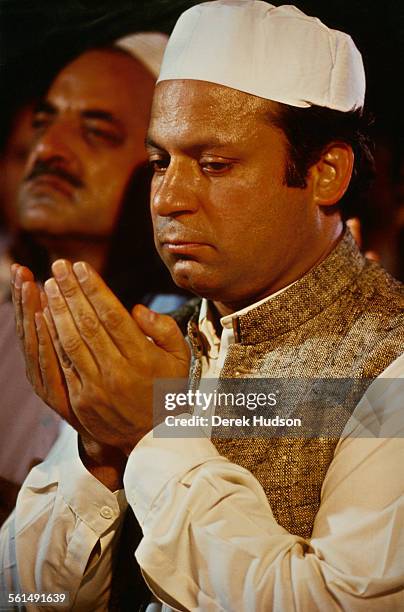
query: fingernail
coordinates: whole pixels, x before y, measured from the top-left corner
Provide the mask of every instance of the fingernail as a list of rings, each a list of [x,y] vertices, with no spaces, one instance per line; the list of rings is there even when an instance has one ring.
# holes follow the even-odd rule
[[[22,281],[21,277],[19,273],[19,271],[17,271],[15,278],[15,286],[17,289],[21,289],[22,285]]]
[[[29,287],[29,283],[30,282],[26,281],[22,283],[21,292],[21,294],[22,302],[25,303],[27,299],[27,294]]]
[[[73,264],[73,269],[76,276],[80,283],[81,282],[85,282],[88,278],[88,273],[86,265],[84,262],[77,262]]]
[[[18,269],[18,264],[15,263],[11,265],[10,272],[10,276],[11,282],[14,286],[15,282],[16,273]]]
[[[68,268],[66,262],[63,260],[58,260],[53,263],[52,267],[52,271],[56,279],[60,281],[64,280],[67,277],[68,273]]]
[[[57,297],[60,295],[58,286],[55,280],[52,278],[53,279],[49,279],[45,282],[44,287],[46,293],[48,297],[53,298]]]
[[[149,309],[148,312],[148,317],[150,322],[153,323],[156,321],[157,317],[157,313]]]
[[[136,312],[137,316],[144,320],[145,323],[154,323],[157,317],[157,313],[151,310],[147,307],[141,304],[140,304],[136,306],[137,311]]]
[[[42,323],[41,314],[40,312],[36,312],[34,316],[35,316],[35,324],[37,329],[40,330],[41,328]]]

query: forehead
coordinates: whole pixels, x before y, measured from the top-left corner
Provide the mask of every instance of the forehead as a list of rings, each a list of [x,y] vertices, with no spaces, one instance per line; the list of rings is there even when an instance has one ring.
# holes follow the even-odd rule
[[[143,109],[149,112],[154,84],[154,79],[144,66],[134,58],[123,53],[105,50],[93,50],[83,54],[69,64],[57,75],[49,89],[46,97],[50,101],[61,108],[67,105],[74,109],[97,108],[101,104],[124,114],[141,113]]]
[[[202,81],[184,80],[161,81],[156,87],[153,102],[149,132],[150,138],[173,137],[179,140],[196,131],[200,135],[211,139],[215,136],[219,138],[225,136],[229,140],[239,141],[265,127],[265,117],[270,110],[271,102],[224,86]]]

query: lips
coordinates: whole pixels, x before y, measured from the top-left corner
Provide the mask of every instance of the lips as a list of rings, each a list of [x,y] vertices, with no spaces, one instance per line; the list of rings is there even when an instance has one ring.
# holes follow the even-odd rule
[[[170,252],[177,253],[185,253],[208,246],[208,245],[201,243],[177,241],[168,241],[163,242],[163,247],[167,248]]]
[[[201,242],[200,239],[197,240],[191,237],[187,238],[168,237],[164,237],[159,239],[160,244],[169,252],[173,254],[182,255],[191,255],[195,254],[202,249],[211,246],[205,242]]]

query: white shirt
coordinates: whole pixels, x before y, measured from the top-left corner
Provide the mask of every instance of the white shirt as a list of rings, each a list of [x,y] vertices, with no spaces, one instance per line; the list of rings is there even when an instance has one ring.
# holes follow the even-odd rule
[[[404,609],[404,480],[402,469],[404,458],[404,428],[402,416],[402,395],[395,379],[404,378],[404,359],[403,355],[387,368],[381,377],[388,379],[382,397],[369,403],[365,395],[347,425],[351,437],[341,437],[323,484],[320,506],[310,541],[289,533],[275,521],[263,489],[250,472],[220,456],[207,437],[188,439],[159,438],[150,433],[141,440],[130,455],[124,475],[125,494],[142,527],[144,536],[136,552],[136,556],[151,587],[161,600],[168,603],[160,609],[239,612],[300,612],[345,610],[349,612],[389,612]],[[112,493],[86,471],[79,458],[75,432],[68,428],[47,460],[31,472],[20,495],[16,510],[1,532],[0,549],[0,591],[69,591],[73,610],[106,610],[109,593],[109,565],[125,502],[121,495]],[[359,437],[371,418],[381,421],[387,436],[393,425],[396,437]],[[91,552],[98,544],[102,553],[87,567]],[[374,405],[384,412],[374,412]]]
[[[0,448],[0,477],[19,484],[23,482],[33,465],[42,461],[48,454],[59,435],[61,418],[42,401],[34,392],[26,377],[26,370],[23,356],[15,329],[15,321],[14,310],[11,300],[0,304]]]

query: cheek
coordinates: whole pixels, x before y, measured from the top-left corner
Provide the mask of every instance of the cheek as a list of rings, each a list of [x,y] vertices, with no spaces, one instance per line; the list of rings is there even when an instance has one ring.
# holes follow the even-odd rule
[[[298,217],[299,207],[287,188],[269,181],[265,184],[245,184],[238,189],[228,189],[217,195],[219,204],[215,209],[211,221],[223,265],[227,267],[231,262],[233,268],[242,272],[241,277],[246,274],[252,277],[259,277],[265,274],[288,255],[288,243],[294,238],[291,234],[295,221]]]
[[[5,174],[8,179],[9,184],[13,187],[17,187],[19,183],[22,179],[25,165],[20,163],[13,163],[7,165],[4,169]]]
[[[212,205],[207,213],[214,231],[216,227],[218,232],[227,237],[231,242],[236,237],[243,242],[249,239],[249,229],[253,228],[255,232],[261,233],[274,212],[273,200],[277,199],[272,189],[257,186],[248,181],[240,182],[236,185],[232,184],[223,184],[212,186],[209,195],[209,199]]]

